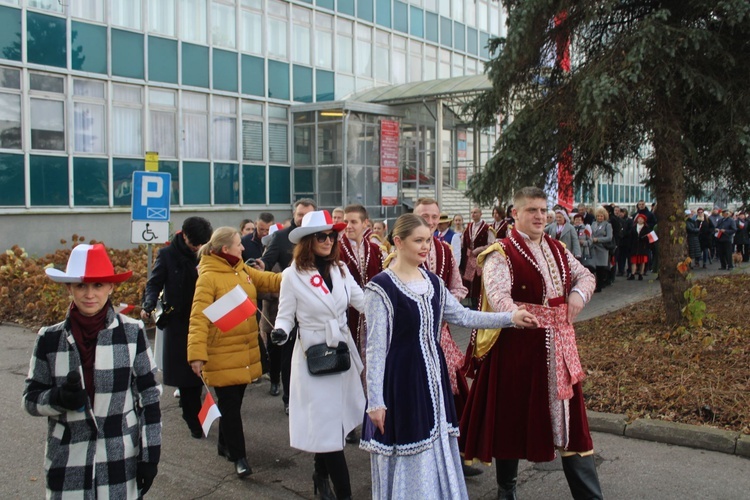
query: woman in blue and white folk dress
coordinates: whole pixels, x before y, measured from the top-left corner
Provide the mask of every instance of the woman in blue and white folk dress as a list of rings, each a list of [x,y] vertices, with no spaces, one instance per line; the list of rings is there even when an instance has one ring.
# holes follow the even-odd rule
[[[368,328],[367,347],[367,382],[368,404],[360,447],[371,453],[372,495],[374,499],[399,498],[426,499],[441,498],[468,499],[457,442],[458,426],[445,359],[440,346],[442,320],[463,326],[481,328],[532,327],[537,324],[535,317],[522,308],[513,313],[483,313],[465,308],[447,291],[443,282],[433,274],[418,267],[428,255],[432,239],[429,228],[422,218],[408,213],[398,219],[391,234],[398,254],[389,268],[372,279],[365,289],[365,307]]]

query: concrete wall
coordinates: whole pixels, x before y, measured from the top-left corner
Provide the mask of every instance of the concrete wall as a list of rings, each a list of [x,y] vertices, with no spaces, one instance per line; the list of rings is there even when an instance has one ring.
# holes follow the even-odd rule
[[[93,239],[103,242],[107,247],[125,249],[137,246],[130,243],[130,211],[125,212],[85,213],[64,214],[60,213],[36,214],[3,214],[0,218],[0,251],[4,251],[16,244],[22,247],[32,256],[41,256],[61,248],[70,248],[72,234],[76,234],[85,237],[85,244]],[[238,227],[242,219],[249,218],[255,220],[261,211],[269,211],[274,214],[279,222],[291,216],[291,209],[279,210],[183,211],[171,213],[171,234],[180,229],[183,221],[190,216],[201,216],[211,221],[213,227],[228,226]],[[61,239],[67,240],[65,246],[60,243]]]

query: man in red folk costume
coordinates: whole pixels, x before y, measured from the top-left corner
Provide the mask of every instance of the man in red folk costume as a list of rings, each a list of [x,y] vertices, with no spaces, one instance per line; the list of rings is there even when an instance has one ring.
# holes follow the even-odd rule
[[[469,354],[477,371],[460,424],[459,445],[467,462],[478,460],[489,463],[496,458],[498,499],[514,499],[519,458],[537,462],[551,461],[560,452],[565,475],[574,499],[601,499],[602,495],[593,455],[593,448],[581,387],[584,376],[578,355],[573,320],[591,297],[595,286],[595,279],[564,246],[544,233],[547,209],[547,194],[540,189],[528,186],[515,193],[513,216],[517,222],[507,237],[494,244],[479,256],[479,265],[483,265],[484,283],[482,301],[482,310],[512,311],[523,305],[540,320],[541,329],[478,330],[472,340]]]
[[[490,244],[494,242],[494,234],[490,231],[490,227],[482,218],[482,210],[478,207],[473,207],[471,211],[471,216],[472,220],[467,226],[463,234],[461,261],[459,267],[464,284],[468,290],[468,296],[470,300],[472,309],[476,309],[479,301],[481,286],[481,268],[477,266],[477,256]]]

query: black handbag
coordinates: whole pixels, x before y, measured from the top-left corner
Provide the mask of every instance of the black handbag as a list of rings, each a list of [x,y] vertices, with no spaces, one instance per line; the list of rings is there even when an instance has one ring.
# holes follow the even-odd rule
[[[174,311],[174,307],[167,303],[160,297],[157,303],[157,306],[154,312],[154,317],[155,323],[157,328],[162,330],[167,327],[170,321],[173,316]]]
[[[306,357],[308,370],[311,375],[316,376],[332,374],[344,372],[350,369],[351,363],[350,352],[348,346],[345,342],[339,342],[337,347],[333,348],[329,347],[326,343],[317,344],[309,347],[305,353]]]

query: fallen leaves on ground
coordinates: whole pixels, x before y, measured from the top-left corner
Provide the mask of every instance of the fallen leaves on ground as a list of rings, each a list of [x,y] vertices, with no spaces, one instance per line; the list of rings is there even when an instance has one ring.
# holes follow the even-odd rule
[[[732,274],[698,281],[709,291],[705,299],[708,314],[701,327],[685,327],[671,328],[665,324],[663,304],[660,300],[648,300],[576,325],[579,352],[587,377],[582,384],[588,408],[595,411],[625,414],[629,420],[647,418],[708,426],[750,434],[750,275]]]

